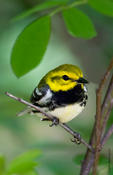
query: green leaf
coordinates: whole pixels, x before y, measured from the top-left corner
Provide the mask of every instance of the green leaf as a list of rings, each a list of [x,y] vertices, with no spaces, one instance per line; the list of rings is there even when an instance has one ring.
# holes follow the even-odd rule
[[[20,77],[24,75],[30,71],[37,66],[40,62],[46,50],[47,45],[50,37],[50,18],[49,16],[45,16],[35,21],[31,24],[26,27],[18,37],[15,43],[12,51],[11,60],[11,65],[14,72],[17,77]]]
[[[0,175],[5,171],[5,160],[4,156],[0,155]]]
[[[39,164],[37,162],[29,161],[24,161],[20,163],[17,163],[13,164],[13,165],[8,172],[10,173],[8,174],[17,173],[25,173],[33,170],[34,168],[35,167]]]
[[[90,6],[99,12],[108,16],[109,16],[113,17],[113,0],[89,0],[88,3]]]
[[[64,21],[66,25],[68,31],[72,36],[76,37],[85,38],[83,39],[88,39],[92,38],[96,36],[96,32],[94,27],[91,21],[88,16],[81,11],[75,8],[71,8],[67,10],[64,10],[62,14],[64,19]]]
[[[14,17],[12,21],[16,21],[24,18],[27,17],[36,12],[41,12],[39,11],[45,10],[56,7],[57,6],[61,5],[65,5],[68,1],[69,0],[49,0],[51,1],[46,1],[42,3],[37,5],[29,10],[26,11],[19,15],[15,17]]]
[[[31,171],[33,171],[34,167],[37,166],[37,162],[34,160],[41,155],[41,151],[37,150],[32,150],[28,152],[21,155],[12,161],[8,169],[8,173],[10,174],[15,173],[25,173]]]

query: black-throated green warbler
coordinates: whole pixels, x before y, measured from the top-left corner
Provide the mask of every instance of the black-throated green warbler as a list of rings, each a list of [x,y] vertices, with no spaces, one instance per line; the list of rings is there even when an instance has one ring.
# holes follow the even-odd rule
[[[83,74],[81,70],[77,66],[69,64],[64,64],[47,73],[41,80],[37,87],[34,90],[31,97],[31,101],[33,104],[42,108],[48,113],[52,114],[52,115],[57,117],[60,122],[65,123],[71,120],[79,114],[84,108],[86,104],[88,96],[87,93],[87,89],[85,85],[85,84],[89,82],[83,78]],[[29,107],[29,108],[19,114],[20,115],[22,115],[26,113],[36,113],[40,114],[38,112]],[[49,120],[45,118],[44,118],[44,120]]]

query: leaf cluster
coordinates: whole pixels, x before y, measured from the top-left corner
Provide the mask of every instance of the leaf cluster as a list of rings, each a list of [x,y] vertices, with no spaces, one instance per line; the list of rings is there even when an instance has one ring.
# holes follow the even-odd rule
[[[11,58],[11,64],[13,71],[17,77],[20,77],[24,75],[33,69],[39,64],[43,57],[47,48],[51,33],[51,18],[56,14],[61,13],[62,19],[64,21],[67,31],[72,37],[76,37],[86,39],[91,39],[94,37],[96,37],[97,33],[93,23],[89,16],[81,10],[78,8],[87,4],[90,8],[91,8],[104,15],[106,15],[110,17],[113,17],[113,1],[111,0],[76,0],[72,2],[69,1],[71,0],[47,0],[42,3],[37,5],[31,9],[21,14],[13,19],[15,22],[15,20],[19,20],[30,16],[31,15],[35,13],[39,13],[42,11],[47,11],[44,15],[37,19],[27,26],[25,28],[20,34],[17,38],[12,51]]]
[[[17,157],[9,163],[8,167],[6,167],[6,162],[4,156],[1,155],[0,158],[0,175],[11,175],[15,174],[22,175],[38,175],[38,174],[35,168],[36,167],[38,166],[38,163],[36,159],[40,157],[41,155],[41,151],[39,150],[31,150],[27,152],[26,152],[21,155]]]

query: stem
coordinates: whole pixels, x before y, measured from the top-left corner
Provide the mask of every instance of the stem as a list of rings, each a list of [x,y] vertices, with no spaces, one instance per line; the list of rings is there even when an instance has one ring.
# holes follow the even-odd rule
[[[101,120],[103,120],[102,123],[102,129],[101,127],[102,132],[104,132],[106,125],[110,115],[110,112],[113,106],[112,96],[113,96],[112,94],[113,90],[113,75],[112,75],[109,86],[108,87],[104,100],[104,101],[101,108],[102,108],[103,119]]]
[[[103,133],[106,127],[107,123],[107,122],[110,116],[111,111],[113,107],[113,102],[112,100],[108,109],[108,111],[107,111],[102,124],[103,124],[102,127],[101,131],[102,130]]]
[[[85,4],[87,4],[87,0],[82,0],[80,1],[76,1],[68,5],[61,6],[56,9],[49,14],[49,16],[52,16],[56,14],[57,13],[62,12],[60,11],[66,10],[73,7]]]
[[[73,131],[70,127],[63,123],[58,124],[63,128],[73,136],[75,136],[77,139],[77,133],[76,135],[75,131]],[[88,144],[86,143],[84,139],[81,138],[81,143],[82,143],[92,152],[94,152],[93,148]]]
[[[101,106],[101,114],[100,111],[100,104],[101,100],[100,98],[102,93],[103,87],[104,89],[105,84],[109,77],[112,69],[113,67],[113,57],[112,59],[109,66],[108,66],[107,70],[102,79],[99,85],[98,92],[99,94],[100,92],[99,97],[97,94],[97,100],[96,102],[98,107],[97,108],[97,115],[100,115],[99,116],[99,123],[98,120],[97,122],[98,118],[96,115],[95,120],[95,122],[93,127],[91,136],[90,137],[90,141],[89,143],[92,147],[92,149],[95,145],[96,151],[92,153],[87,149],[82,165],[80,174],[83,175],[88,175],[93,165],[97,170],[98,161],[99,157],[99,153],[101,146],[101,140],[104,131],[102,131],[102,127],[101,125],[103,124],[102,122],[104,117],[108,119],[108,117],[106,116],[108,113],[105,115],[105,111],[108,111],[109,109],[109,115],[110,114],[112,107],[111,109],[109,105],[112,104],[113,98],[111,95],[113,92],[113,83],[112,78],[108,86],[106,94],[104,98],[103,103]],[[96,139],[95,138],[95,133],[96,133],[99,132],[99,136],[98,140]],[[92,169],[94,170],[93,173],[96,173],[96,170]],[[106,123],[107,125],[107,120]],[[100,129],[100,125],[101,127]],[[106,127],[105,125],[104,127]],[[95,161],[95,165],[94,163]]]
[[[100,146],[101,138],[103,133],[101,127],[102,129],[102,119],[103,121],[102,112],[101,105],[102,91],[108,78],[113,67],[113,58],[103,78],[100,83],[99,87],[97,91],[97,96],[96,101],[97,99],[96,103],[97,105],[96,120],[96,124],[95,122],[96,126],[95,130],[96,132],[96,136],[95,151],[94,161],[93,170],[93,175],[96,175],[98,162],[100,154]],[[107,119],[105,118],[104,118],[106,121],[106,124],[105,122],[104,127],[106,127],[108,116]],[[109,111],[109,115],[111,110],[111,108]],[[110,81],[110,85],[111,87],[111,83]]]
[[[113,133],[113,123],[111,126],[103,137],[101,143],[101,149],[102,149],[104,145]]]
[[[99,156],[99,151],[97,150],[99,150],[101,135],[100,131],[101,129],[101,89],[98,89],[96,95],[97,95],[96,100],[96,116],[95,120],[96,118],[95,127],[95,143],[96,141],[95,148],[95,154],[94,159],[95,157],[94,162],[93,171],[93,175],[96,175],[97,167]]]

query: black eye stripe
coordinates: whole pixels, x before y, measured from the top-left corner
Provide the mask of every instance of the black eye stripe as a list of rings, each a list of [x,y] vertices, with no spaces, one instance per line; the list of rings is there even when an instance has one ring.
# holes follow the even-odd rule
[[[67,75],[63,75],[62,77],[65,81],[69,80],[69,77]]]

